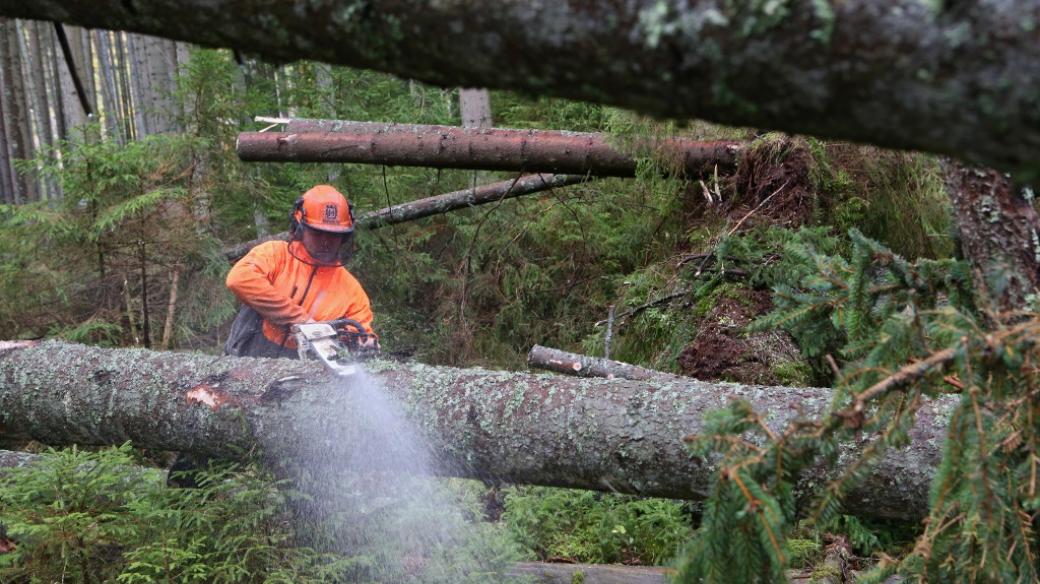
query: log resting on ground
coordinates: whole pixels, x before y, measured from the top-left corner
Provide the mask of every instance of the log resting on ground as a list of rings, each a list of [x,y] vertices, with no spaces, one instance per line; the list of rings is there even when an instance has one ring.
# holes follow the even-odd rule
[[[264,132],[243,132],[238,135],[236,150],[241,160],[265,162],[326,162],[376,164],[499,171],[545,172],[618,177],[634,177],[637,169],[636,157],[613,146],[606,135],[594,133],[494,128],[466,128],[447,126],[388,124],[315,120],[297,123],[313,124],[316,128],[306,131]],[[708,175],[718,169],[729,169],[735,166],[742,143],[735,141],[708,142],[678,137],[669,137],[632,145],[639,155],[657,154],[666,164],[666,168],[692,177]]]
[[[657,116],[706,119],[722,123],[869,142],[883,146],[944,153],[1003,170],[1032,170],[1040,156],[1040,59],[1035,58],[1040,39],[1040,2],[1030,0],[933,2],[918,0],[873,0],[760,2],[717,0],[459,0],[412,2],[381,0],[311,0],[305,3],[252,0],[0,0],[0,15],[151,34],[211,46],[231,47],[275,60],[311,59],[384,71],[446,87],[480,87],[526,91],[621,106]]]
[[[766,387],[682,380],[669,383],[573,378],[552,375],[371,362],[372,376],[402,403],[450,474],[516,483],[594,489],[673,498],[702,498],[708,491],[713,462],[689,457],[680,438],[701,430],[705,413],[738,398],[748,399],[776,430],[800,414],[819,415],[831,394],[827,389]],[[344,387],[330,385],[330,375],[312,362],[221,357],[191,353],[164,353],[133,349],[105,349],[55,342],[2,346],[0,350],[0,446],[33,440],[52,445],[133,443],[142,448],[181,451],[226,459],[258,455],[272,463],[293,458],[309,448],[323,448],[319,459],[331,465],[360,437],[350,435],[351,419],[366,415],[349,398],[352,384],[363,383],[364,377],[355,378]],[[906,448],[888,453],[846,501],[850,512],[883,517],[920,518],[927,508],[929,481],[940,458],[945,425],[955,400],[931,401],[923,407]],[[820,467],[807,474],[802,488],[813,489],[838,469]],[[850,461],[862,444],[848,444],[838,460]]]
[[[595,377],[664,382],[668,383],[681,380],[679,376],[618,361],[568,352],[557,349],[536,345],[528,353],[528,367],[543,369],[559,373],[581,377]]]
[[[358,229],[374,229],[415,220],[460,209],[492,203],[506,199],[538,193],[591,180],[590,177],[575,175],[533,174],[425,198],[387,207],[362,214],[357,220]],[[270,236],[234,245],[224,249],[224,256],[234,263],[255,246],[267,241],[275,240],[288,241],[289,232],[281,232]]]

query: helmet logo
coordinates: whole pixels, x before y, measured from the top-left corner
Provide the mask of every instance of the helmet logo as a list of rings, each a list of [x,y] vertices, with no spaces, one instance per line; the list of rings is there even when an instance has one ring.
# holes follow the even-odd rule
[[[338,217],[338,210],[336,204],[326,204],[324,210],[323,223],[337,223]]]

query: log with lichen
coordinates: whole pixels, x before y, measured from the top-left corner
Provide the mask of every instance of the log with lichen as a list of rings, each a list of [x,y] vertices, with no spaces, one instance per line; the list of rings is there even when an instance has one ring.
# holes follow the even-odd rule
[[[308,59],[379,70],[448,87],[480,87],[515,90],[621,106],[661,117],[688,118],[874,143],[882,146],[946,153],[1006,170],[1026,170],[1033,177],[1040,148],[1040,117],[1038,108],[1040,3],[1027,1],[816,0],[769,2],[627,0],[458,0],[431,2],[372,0],[312,0],[305,2],[230,0],[131,1],[127,0],[0,0],[0,15],[151,34],[211,46],[231,47],[278,62]]]
[[[775,430],[801,415],[818,415],[831,394],[827,389],[750,386],[679,379],[669,382],[569,378],[555,375],[451,368],[377,361],[370,363],[371,376],[403,404],[410,417],[428,438],[444,473],[527,484],[583,488],[677,498],[701,498],[708,492],[714,462],[689,456],[682,437],[702,430],[705,414],[736,398],[749,400]],[[275,464],[307,450],[321,463],[335,464],[361,436],[352,435],[353,421],[365,416],[364,406],[349,398],[363,377],[338,385],[312,362],[221,357],[191,353],[164,353],[133,349],[106,349],[56,342],[0,344],[0,447],[32,439],[47,444],[121,444],[128,440],[143,448],[180,451],[221,458],[257,457]],[[911,445],[886,455],[847,500],[849,510],[871,516],[917,518],[927,509],[928,483],[939,460],[949,402],[925,404],[912,433]],[[807,473],[802,486],[809,491],[839,469],[820,466]],[[838,463],[854,459],[861,444],[845,444]]]

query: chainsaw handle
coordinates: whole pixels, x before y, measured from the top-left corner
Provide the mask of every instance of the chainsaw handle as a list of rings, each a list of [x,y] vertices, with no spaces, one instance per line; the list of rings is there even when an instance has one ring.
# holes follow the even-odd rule
[[[344,318],[325,322],[338,331],[341,327],[349,326],[354,328],[359,333],[367,333],[365,327],[358,321],[348,318]]]

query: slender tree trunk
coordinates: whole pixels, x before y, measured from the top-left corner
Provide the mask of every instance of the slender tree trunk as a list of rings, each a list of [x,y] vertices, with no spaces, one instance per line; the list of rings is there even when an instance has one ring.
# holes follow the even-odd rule
[[[13,205],[14,201],[15,186],[9,146],[10,140],[7,130],[7,124],[6,107],[2,89],[0,89],[0,202]],[[0,58],[0,86],[4,86],[4,77],[2,63]]]
[[[126,141],[123,131],[121,104],[116,82],[116,72],[111,53],[110,31],[94,31],[94,38],[96,45],[99,65],[101,70],[101,93],[99,101],[103,106],[104,126],[109,138],[123,145]]]
[[[1017,188],[1005,174],[989,169],[973,168],[948,159],[943,163],[948,193],[952,201],[957,220],[961,248],[964,256],[971,262],[979,298],[991,304],[982,307],[994,313],[1005,313],[1005,317],[1015,317],[1009,313],[1025,309],[1027,300],[1040,294],[1040,217],[1037,212],[1034,192],[1030,189]]]
[[[18,24],[15,20],[5,19],[0,23],[0,61],[3,71],[3,77],[0,89],[0,96],[3,100],[10,159],[14,163],[32,158],[31,137],[28,132],[29,113],[26,104],[26,98],[21,65]],[[12,170],[14,186],[12,202],[21,203],[31,199],[32,183],[27,173]]]
[[[678,498],[699,498],[708,493],[714,462],[689,456],[682,437],[704,430],[704,416],[736,397],[749,400],[756,411],[769,412],[766,422],[776,431],[798,417],[822,415],[830,397],[830,390],[713,384],[691,380],[657,383],[471,370],[385,362],[371,363],[369,376],[336,379],[312,361],[241,359],[189,353],[159,353],[135,349],[115,350],[48,342],[9,344],[0,353],[0,441],[36,440],[48,444],[120,444],[130,439],[139,447],[235,459],[254,452],[274,463],[298,460],[331,466],[345,460],[352,447],[366,439],[367,391],[382,391],[402,402],[415,423],[427,436],[443,473],[520,483],[593,489]],[[907,447],[887,452],[846,500],[848,511],[878,517],[920,518],[927,509],[929,483],[941,454],[948,414],[956,400],[954,396],[923,404]],[[820,484],[842,469],[819,467],[806,472],[804,490]],[[838,461],[855,460],[867,440],[841,445]],[[387,450],[383,459],[390,467],[403,455]]]
[[[49,85],[47,79],[47,72],[49,60],[45,50],[45,45],[41,42],[39,30],[40,23],[31,23],[28,31],[29,47],[29,63],[31,74],[32,86],[31,93],[33,97],[34,121],[39,141],[39,147],[45,151],[49,151],[53,148],[55,134],[50,111],[49,92]],[[56,181],[50,179],[40,184],[41,198],[58,198]]]
[[[161,342],[160,349],[164,351],[169,349],[172,338],[178,295],[178,291],[180,275],[182,268],[180,265],[176,265],[173,270],[171,276],[170,291],[168,300],[166,317]]]
[[[61,87],[61,97],[64,133],[61,138],[68,140],[76,140],[85,139],[85,136],[78,135],[86,121],[86,114],[80,101],[72,76],[72,71],[56,39],[55,44],[59,83]],[[65,26],[65,32],[68,39],[73,58],[73,65],[82,77],[82,70],[77,54],[82,52],[82,45],[78,42],[80,29],[72,26]]]
[[[636,155],[620,151],[603,134],[538,130],[484,129],[438,126],[335,121],[293,120],[283,132],[243,132],[239,136],[236,148],[240,158],[245,161],[342,162],[488,170],[559,173],[630,177],[635,175],[637,164]],[[706,142],[676,137],[633,144],[633,148],[644,156],[656,155],[667,168],[691,176],[700,176],[718,167],[732,168],[742,147],[735,141]]]
[[[549,175],[542,174],[525,176],[515,179],[497,182],[475,188],[447,193],[369,212],[358,217],[357,223],[359,228],[374,229],[465,208],[501,201],[505,199],[537,193],[586,181],[587,177],[576,175]],[[236,245],[225,249],[224,254],[231,261],[237,261],[256,245],[271,240],[288,240],[289,232],[282,232],[272,236],[263,236],[255,240]]]
[[[469,128],[491,128],[493,124],[489,90],[483,89],[460,88],[459,93],[459,99],[462,127]]]
[[[50,63],[48,70],[50,87],[52,91],[53,119],[55,130],[55,141],[67,139],[68,129],[66,125],[66,116],[64,112],[66,101],[64,94],[64,86],[63,75],[64,67],[61,62],[63,58],[52,23],[40,23],[41,40],[46,48]]]
[[[126,74],[127,82],[130,86],[135,138],[140,139],[152,133],[147,113],[150,106],[150,100],[147,96],[147,82],[148,62],[144,45],[146,37],[142,35],[126,34],[127,44],[127,63]]]
[[[176,63],[176,48],[172,41],[156,37],[145,37],[141,40],[145,48],[147,71],[147,86],[144,90],[150,129],[152,133],[164,133],[173,131],[178,128],[174,103],[174,79]]]
[[[148,264],[145,245],[143,242],[139,244],[139,268],[141,284],[141,310],[142,334],[143,346],[146,348],[151,348],[150,320],[148,297],[150,291],[147,272]]]
[[[121,100],[122,119],[124,126],[124,133],[128,141],[139,137],[137,133],[136,121],[138,116],[134,101],[134,95],[130,78],[131,62],[128,51],[128,34],[121,32],[114,32],[113,60],[117,73],[117,79]]]

